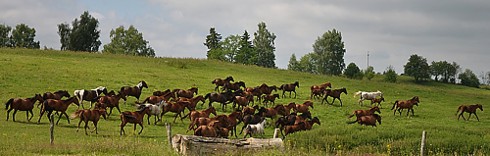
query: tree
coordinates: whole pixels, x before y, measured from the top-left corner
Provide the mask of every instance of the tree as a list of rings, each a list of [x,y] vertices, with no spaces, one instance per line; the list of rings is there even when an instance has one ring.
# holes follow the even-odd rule
[[[38,49],[40,48],[40,44],[39,41],[35,42],[34,40],[36,31],[35,30],[34,28],[31,28],[25,24],[18,24],[12,31],[12,35],[10,38],[11,46],[14,47],[18,47],[34,49]]]
[[[236,62],[235,56],[239,53],[240,47],[240,42],[241,38],[240,35],[231,35],[227,37],[221,42],[221,49],[223,50],[225,61],[232,62]]]
[[[441,61],[437,62],[433,61],[430,66],[430,74],[435,77],[434,78],[435,81],[439,81],[438,77],[444,75],[445,71],[445,67],[450,64],[445,61]]]
[[[99,39],[100,35],[100,30],[97,30],[99,22],[86,11],[80,16],[80,20],[76,18],[72,23],[72,28],[70,28],[68,24],[62,24],[64,23],[58,25],[58,34],[60,35],[61,49],[64,50],[83,51],[92,52],[96,52],[101,44]]]
[[[10,44],[9,33],[10,35],[11,28],[10,26],[2,24],[0,24],[0,47],[8,47]]]
[[[318,66],[318,72],[322,74],[335,75],[340,75],[345,67],[344,58],[343,58],[346,51],[344,48],[344,43],[342,39],[341,33],[334,29],[330,31],[325,32],[322,36],[317,38],[317,39],[313,45],[313,49],[314,53],[318,56],[317,60]]]
[[[430,78],[429,71],[429,66],[426,59],[422,57],[415,54],[410,56],[409,61],[405,66],[404,64],[404,72],[406,75],[414,77],[416,82],[419,82],[425,79],[426,79]]]
[[[293,53],[290,58],[288,65],[288,70],[299,71],[301,71],[300,63],[298,62],[294,53]]]
[[[221,50],[219,49],[221,48],[220,43],[221,38],[222,40],[221,34],[217,33],[215,29],[216,28],[210,28],[210,34],[206,36],[206,40],[203,44],[208,47],[207,55],[208,59],[214,59],[223,60],[224,57]]]
[[[370,79],[374,78],[375,75],[374,68],[375,67],[369,66],[366,70],[364,74],[368,80],[372,80]]]
[[[458,78],[461,80],[461,84],[466,86],[479,88],[480,82],[479,84],[479,79],[477,77],[471,70],[467,69],[464,72],[459,74]]]
[[[318,69],[317,63],[315,58],[317,57],[315,53],[309,53],[300,58],[300,63],[299,61],[301,71],[306,72],[317,74],[318,73]]]
[[[241,36],[239,52],[238,53],[235,57],[237,63],[246,64],[252,64],[256,61],[252,59],[254,59],[256,55],[255,49],[250,40],[250,36],[246,30],[242,36]]]
[[[389,82],[395,83],[397,80],[397,74],[393,67],[393,66],[390,65],[384,73],[385,76],[384,81]]]
[[[352,79],[356,78],[354,79],[362,79],[363,77],[363,75],[361,71],[358,66],[354,63],[353,62],[349,64],[344,71],[344,75],[348,78]]]
[[[262,22],[258,24],[258,28],[257,32],[254,33],[254,37],[253,44],[255,46],[256,54],[256,60],[255,64],[259,66],[270,68],[275,68],[275,55],[274,53],[275,49],[274,45],[274,41],[276,37],[274,33],[269,32],[266,28],[266,23]]]
[[[131,25],[127,30],[122,26],[115,29],[111,30],[110,34],[111,42],[105,45],[104,46],[104,50],[101,52],[105,53],[126,54],[126,55],[149,56],[154,57],[155,53],[153,49],[148,45],[149,43],[148,41],[143,39],[143,34],[139,32],[135,27]]]

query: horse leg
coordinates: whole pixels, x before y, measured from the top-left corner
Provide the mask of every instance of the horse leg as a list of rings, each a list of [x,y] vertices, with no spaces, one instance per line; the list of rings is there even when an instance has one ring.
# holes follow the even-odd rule
[[[468,122],[470,118],[472,113],[469,113],[469,115],[467,119]]]
[[[10,111],[14,108],[11,107],[8,111],[7,109],[7,117],[6,121],[8,121],[9,117],[9,115]]]
[[[28,112],[32,115],[30,116],[32,117],[28,118],[28,122],[31,122],[29,121],[33,118],[33,114],[32,110],[28,110],[27,112]]]
[[[342,107],[342,100],[339,98],[338,98],[340,102],[340,106]]]
[[[40,116],[37,123],[40,123],[41,118],[43,115],[45,111],[42,109],[40,113]],[[7,120],[8,118],[8,113],[7,115]]]
[[[140,135],[141,134],[144,128],[142,122],[137,123],[140,125],[141,129],[139,133],[137,134]],[[135,123],[135,127],[136,129],[136,125]]]
[[[147,115],[147,120],[149,126],[150,124],[150,119],[151,115]]]
[[[128,123],[123,121],[120,126],[121,127],[120,130],[120,136],[124,135],[122,134],[124,133],[125,135],[124,126]],[[122,116],[121,119],[123,118]]]
[[[16,108],[13,113],[13,117],[12,118],[15,123],[15,117],[17,110]]]
[[[85,122],[84,131],[85,129],[85,134],[88,135],[87,130],[89,128],[88,125],[88,121],[87,120],[83,121]]]
[[[295,90],[294,90],[293,92],[295,93],[295,97],[294,97],[296,100],[297,94]]]
[[[415,109],[411,108],[412,116],[414,116],[414,110]]]
[[[477,113],[473,113],[477,119],[479,122],[479,119],[477,115],[475,114]]]
[[[76,133],[77,131],[78,133],[80,126],[80,125],[82,121],[82,117],[81,116],[77,127]]]
[[[121,114],[121,112],[118,104],[116,107],[119,113]]]
[[[98,121],[93,121],[93,122],[95,129],[96,134],[98,134],[98,130],[97,125]]]

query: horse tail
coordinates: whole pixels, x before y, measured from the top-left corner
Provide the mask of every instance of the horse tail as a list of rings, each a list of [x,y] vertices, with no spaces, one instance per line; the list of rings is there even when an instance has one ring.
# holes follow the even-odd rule
[[[13,102],[14,98],[12,98],[8,100],[5,104],[6,108],[5,109],[7,110],[10,104],[11,105]]]
[[[355,97],[361,94],[362,92],[363,91],[358,91],[354,94],[354,98]]]
[[[355,121],[351,121],[345,122],[348,124],[353,124],[359,121],[358,120],[357,118]]]
[[[77,111],[72,114],[71,114],[70,118],[73,119],[80,117],[83,111],[84,110],[77,110]]]
[[[392,108],[390,109],[393,110],[398,103],[398,99],[397,101],[394,102],[396,103],[394,103]]]
[[[354,115],[355,117],[355,113],[353,113],[353,114],[348,117],[348,118],[352,118]]]
[[[457,113],[460,112],[463,106],[461,106],[463,105],[459,106],[455,115],[459,114]]]

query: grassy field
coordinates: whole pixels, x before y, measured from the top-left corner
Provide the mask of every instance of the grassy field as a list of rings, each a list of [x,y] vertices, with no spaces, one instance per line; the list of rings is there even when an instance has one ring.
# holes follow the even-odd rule
[[[455,115],[458,105],[480,103],[486,109],[490,100],[490,90],[430,82],[415,85],[410,77],[399,77],[399,83],[384,83],[381,76],[377,76],[372,80],[354,80],[337,77],[309,74],[284,70],[270,69],[197,59],[155,58],[53,51],[18,49],[0,49],[0,99],[4,104],[9,98],[22,97],[31,97],[36,93],[52,92],[60,89],[67,90],[72,94],[75,89],[90,89],[100,86],[106,86],[110,90],[117,90],[122,86],[135,85],[141,80],[148,82],[149,88],[143,90],[142,99],[150,95],[153,91],[180,88],[185,89],[195,86],[199,87],[199,94],[203,95],[214,90],[214,85],[210,82],[215,78],[222,78],[231,75],[238,81],[244,81],[249,86],[257,86],[263,83],[278,85],[300,81],[297,99],[285,98],[276,100],[277,105],[292,102],[301,103],[309,98],[309,86],[327,81],[332,83],[333,88],[347,87],[348,95],[342,95],[343,107],[337,102],[333,105],[321,104],[320,100],[314,100],[313,116],[317,116],[321,121],[321,126],[315,125],[311,131],[295,133],[285,139],[286,151],[259,151],[258,155],[296,155],[306,153],[310,155],[355,154],[399,155],[418,154],[420,149],[420,139],[423,130],[427,131],[426,152],[430,155],[465,155],[469,154],[484,155],[490,154],[490,115],[488,111],[478,112],[480,123],[473,116],[470,121],[458,121]],[[117,110],[108,120],[99,121],[99,134],[92,133],[87,136],[81,131],[76,133],[77,119],[71,120],[70,124],[63,118],[55,128],[55,144],[49,145],[49,122],[44,116],[39,124],[35,123],[39,117],[39,108],[34,108],[34,118],[28,123],[24,112],[18,112],[16,116],[17,122],[6,121],[6,111],[0,114],[0,155],[173,155],[178,155],[168,146],[164,123],[153,125],[146,125],[142,135],[133,134],[131,125],[126,126],[126,136],[119,136],[119,127],[120,121]],[[357,90],[370,91],[382,90],[387,101],[382,104],[382,124],[377,127],[370,127],[345,123],[354,120],[346,118],[356,109],[368,109],[366,105],[361,107],[353,96]],[[415,116],[410,117],[394,115],[390,109],[395,100],[407,100],[414,96],[420,96],[420,104],[415,109]],[[174,134],[193,134],[185,131],[189,120],[172,124]],[[134,111],[134,97],[129,97],[127,104],[121,106],[121,111]],[[264,139],[273,135],[273,127],[267,127]],[[164,115],[164,122],[173,121],[172,113]],[[67,112],[71,114],[76,110],[77,106],[70,106]],[[231,112],[231,106],[225,111],[218,114]],[[207,104],[198,108],[206,108]],[[215,102],[214,107],[220,106]]]

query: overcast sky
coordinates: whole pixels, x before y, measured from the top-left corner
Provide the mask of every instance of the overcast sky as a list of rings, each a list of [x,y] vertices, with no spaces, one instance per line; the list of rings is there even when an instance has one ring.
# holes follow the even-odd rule
[[[463,69],[468,68],[478,75],[490,71],[488,67],[490,59],[490,0],[474,0],[470,1],[452,0],[437,1],[419,0],[402,1],[396,0],[353,1],[349,0],[328,1],[324,0],[251,0],[244,1],[228,0],[62,0],[0,0],[0,23],[14,27],[22,22],[36,29],[36,40],[41,42],[41,47],[60,48],[57,25],[61,23],[70,23],[86,11],[98,19],[102,45],[109,43],[109,32],[120,26],[134,25],[155,50],[157,56],[168,57],[182,57],[205,58],[207,49],[203,44],[210,28],[214,27],[224,38],[230,35],[241,34],[246,30],[251,34],[257,31],[259,22],[265,22],[268,30],[277,36],[275,43],[276,66],[285,69],[293,52],[298,58],[312,51],[312,45],[317,38],[329,30],[335,29],[341,31],[346,51],[344,58],[346,65],[353,61],[362,69],[366,68],[367,62],[366,53],[370,53],[370,64],[378,72],[383,72],[391,64],[400,74],[410,55],[417,54],[427,58],[428,62],[439,61],[457,62]]]

